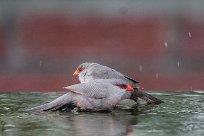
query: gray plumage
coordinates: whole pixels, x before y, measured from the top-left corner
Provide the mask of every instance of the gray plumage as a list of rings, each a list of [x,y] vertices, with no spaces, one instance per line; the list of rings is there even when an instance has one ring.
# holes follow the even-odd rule
[[[101,79],[120,79],[124,81],[125,81],[125,83],[129,84],[137,88],[138,88],[137,82],[138,83],[140,83],[131,78],[126,76],[119,72],[113,69],[103,65],[101,65],[97,63],[91,63],[85,62],[87,63],[83,63],[77,67],[79,68],[77,69],[81,69],[82,70],[79,74],[78,76],[81,83],[84,83],[92,81],[90,80]]]
[[[105,110],[109,110],[119,102],[122,100],[127,98],[131,96],[127,96],[126,91],[125,89],[122,89],[115,85],[116,84],[124,84],[124,81],[116,79],[108,80],[101,79],[97,79],[89,82],[85,83],[78,84],[66,87],[64,87],[73,93],[74,93],[78,96],[73,98],[74,103],[80,108],[84,107],[86,108],[88,104],[89,106],[87,107],[91,107],[96,111]],[[78,102],[83,100],[84,102],[79,104],[78,105]],[[82,106],[84,105],[85,102],[86,104],[86,106]]]
[[[124,84],[125,82],[119,79],[97,79],[91,81],[87,83],[82,83],[69,86],[64,88],[68,90],[69,92],[58,98],[49,103],[42,105],[29,109],[29,111],[42,111],[53,110],[51,109],[57,110],[70,103],[73,103],[78,107],[84,110],[89,109],[91,109],[95,111],[109,110],[122,100],[130,97],[126,92],[126,90],[119,87],[115,84]]]
[[[67,93],[50,102],[39,106],[37,106],[26,110],[29,111],[43,111],[54,110],[52,109],[56,110],[64,106],[65,105],[67,105],[71,103],[72,102],[73,94],[71,93]]]
[[[119,102],[123,99],[131,99],[137,102],[138,97],[145,100],[149,103],[161,103],[162,101],[138,89],[138,82],[131,78],[126,76],[119,72],[106,66],[101,65],[96,63],[83,63],[77,68],[81,70],[78,74],[81,84],[71,85],[73,86],[65,87],[67,90],[71,91],[67,93],[48,103],[27,110],[32,111],[38,111],[57,110],[65,108],[70,108],[70,105],[74,104],[74,106],[76,105],[82,109],[92,109],[98,111],[103,110],[110,109]],[[122,89],[115,87],[117,86],[112,85],[117,83],[124,84],[133,86],[135,90],[131,92],[127,92]]]
[[[138,97],[148,102],[149,103],[160,103],[164,102],[143,91],[139,90],[138,82],[139,84],[139,82],[117,71],[113,69],[103,65],[101,65],[97,63],[91,63],[85,62],[87,63],[83,63],[78,66],[77,70],[79,70],[78,76],[81,83],[86,83],[96,79],[120,79],[124,81],[125,83],[130,85],[134,87],[135,89],[136,90],[131,93],[132,94],[130,98],[137,102],[137,99]],[[129,93],[128,91],[127,93]]]

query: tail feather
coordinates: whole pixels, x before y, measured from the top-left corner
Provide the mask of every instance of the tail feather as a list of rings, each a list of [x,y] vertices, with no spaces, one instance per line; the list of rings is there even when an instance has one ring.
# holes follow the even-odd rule
[[[135,89],[132,94],[131,97],[131,99],[136,100],[137,98],[138,97],[146,101],[147,101],[148,104],[158,104],[163,103],[163,101],[145,92],[140,90],[137,89],[139,88],[135,88]]]
[[[46,104],[41,105],[25,110],[28,111],[40,111],[38,112],[42,111],[46,111],[45,110],[49,109],[50,105],[49,107],[50,103],[46,103]]]
[[[58,110],[59,109],[65,106],[66,105],[70,104],[71,102],[72,104],[72,97],[71,95],[73,94],[69,93],[67,93],[50,102],[39,106],[37,106],[27,110],[28,111],[35,111],[39,112],[42,111],[46,111],[54,109]]]

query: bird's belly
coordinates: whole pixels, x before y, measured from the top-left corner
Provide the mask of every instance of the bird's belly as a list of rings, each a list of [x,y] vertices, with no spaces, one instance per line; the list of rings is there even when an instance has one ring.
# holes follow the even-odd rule
[[[79,108],[84,110],[89,109],[89,110],[92,109],[95,111],[100,111],[109,110],[111,109],[120,101],[121,97],[117,96],[109,97],[101,99],[93,98],[88,97],[80,95],[78,95],[73,98],[74,103],[79,107]]]
[[[85,96],[79,95],[77,97],[76,95],[73,99],[74,103],[78,106],[76,107],[80,107],[82,109],[93,109],[94,108],[90,102],[89,102]]]
[[[99,111],[108,110],[112,108],[114,106],[109,102],[111,101],[107,102],[107,99],[101,99],[89,98],[85,96],[79,95],[73,98],[74,103],[78,106],[76,107],[78,107],[83,110],[89,109],[87,110],[90,110],[91,109],[95,111]]]
[[[100,99],[88,98],[89,102],[93,105],[95,110],[98,111],[109,110],[113,108],[119,101],[118,98],[113,98],[115,99],[109,98]]]

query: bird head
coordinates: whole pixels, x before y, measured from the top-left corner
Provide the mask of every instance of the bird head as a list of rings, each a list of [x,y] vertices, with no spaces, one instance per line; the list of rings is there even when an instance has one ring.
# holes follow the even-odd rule
[[[97,64],[95,63],[90,63],[87,62],[80,64],[77,68],[75,72],[74,71],[73,76],[78,76],[83,70],[87,69],[93,65],[93,64]]]

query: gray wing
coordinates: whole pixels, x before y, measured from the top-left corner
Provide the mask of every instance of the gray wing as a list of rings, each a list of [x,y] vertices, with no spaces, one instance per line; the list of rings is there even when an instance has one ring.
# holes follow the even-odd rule
[[[45,111],[53,109],[57,109],[64,106],[65,105],[67,105],[72,102],[72,96],[73,98],[72,94],[73,95],[72,93],[67,93],[50,102],[39,106],[34,107],[30,109],[27,109],[27,111]]]
[[[122,73],[119,72],[106,66],[104,66],[100,65],[100,66],[93,67],[91,71],[90,69],[90,75],[93,76],[94,79],[110,79],[114,78],[123,80],[124,81],[128,84],[132,85],[135,89],[134,93],[133,91],[132,94],[131,100],[132,99],[136,101],[138,97],[148,102],[149,103],[160,103],[164,102],[155,97],[141,90],[139,90],[138,82],[139,84],[139,82],[135,80],[134,79],[122,74]]]
[[[102,65],[98,64],[96,65],[90,69],[86,71],[85,78],[83,77],[84,80],[86,80],[86,82],[90,82],[91,80],[100,79],[114,79],[112,78],[120,79],[126,82],[126,83],[131,85],[135,88],[134,95],[132,95],[131,100],[132,98],[135,102],[136,101],[138,96],[140,98],[144,100],[145,100],[149,103],[161,103],[162,101],[156,98],[151,95],[146,93],[141,90],[139,90],[138,82],[139,84],[139,82],[127,76],[126,76],[119,72],[113,69]]]
[[[134,80],[134,79],[127,76],[124,76],[125,78],[131,81],[136,84],[139,83],[138,81]]]
[[[90,75],[94,77],[96,79],[111,79],[115,78],[116,79],[121,77],[124,76],[124,75],[117,71],[113,69],[106,66],[99,65],[101,66],[96,66],[91,69],[90,71]]]
[[[111,92],[111,87],[113,86],[109,83],[105,83],[101,82],[90,81],[92,82],[77,84],[66,87],[63,88],[70,90],[72,92],[77,94],[86,96],[94,98],[99,99],[105,98],[109,96]]]
[[[163,103],[163,101],[147,93],[143,91],[138,89],[134,89],[134,90],[131,94],[130,100],[131,99],[137,102],[137,97],[138,97],[146,101],[147,101],[148,104],[158,104]]]
[[[85,76],[87,77],[84,79],[88,80],[99,79],[121,79],[125,81],[127,82],[125,83],[127,83],[137,88],[138,88],[137,82],[138,84],[139,82],[127,76],[126,76],[119,72],[113,69],[106,66],[101,65],[97,65],[93,67],[88,71],[87,72]],[[88,82],[87,80],[86,82]]]

